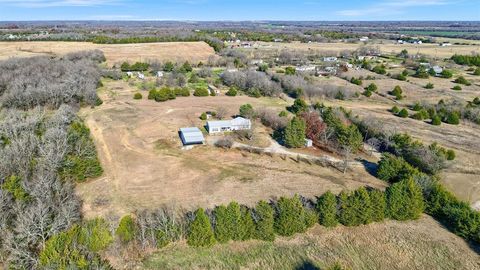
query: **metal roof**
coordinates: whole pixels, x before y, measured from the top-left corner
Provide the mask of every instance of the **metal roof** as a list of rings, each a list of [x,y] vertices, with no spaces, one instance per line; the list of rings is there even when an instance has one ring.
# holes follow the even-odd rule
[[[202,143],[204,142],[204,138],[203,134],[198,127],[187,127],[185,128],[180,128],[180,134],[183,144],[193,144]]]
[[[213,128],[229,127],[234,126],[238,126],[251,125],[251,121],[242,117],[237,117],[231,120],[210,121],[207,121],[207,126]]]

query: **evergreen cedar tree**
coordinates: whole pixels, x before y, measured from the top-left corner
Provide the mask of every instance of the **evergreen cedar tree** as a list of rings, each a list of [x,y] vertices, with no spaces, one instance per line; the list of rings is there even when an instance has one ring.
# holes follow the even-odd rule
[[[285,133],[284,137],[285,143],[286,146],[292,148],[298,148],[304,146],[305,142],[305,138],[306,126],[305,122],[302,118],[298,117],[294,117],[287,125],[285,129]]]
[[[256,227],[255,238],[260,240],[269,241],[274,241],[275,237],[275,233],[274,226],[275,222],[274,219],[275,213],[274,215],[274,210],[266,201],[261,201],[257,203],[255,210],[255,214],[257,222],[256,223]]]
[[[127,243],[134,239],[135,233],[135,223],[133,219],[130,215],[127,215],[122,218],[115,232],[115,233],[123,243]]]
[[[441,185],[437,183],[432,187],[430,191],[426,196],[427,207],[425,212],[443,221],[446,226],[456,234],[466,239],[478,242],[480,242],[480,212],[473,210],[468,204],[457,199],[453,194],[448,191]]]
[[[107,261],[104,260],[96,253],[105,249],[113,242],[113,238],[110,232],[107,222],[101,218],[97,218],[86,222],[82,225],[75,225],[68,230],[57,234],[48,239],[39,255],[39,263],[42,268],[49,269],[65,269],[69,268],[84,269],[111,269]]]
[[[334,227],[338,224],[337,217],[337,200],[335,195],[329,191],[325,192],[321,197],[320,196],[317,202],[317,210],[319,218],[319,223],[324,226],[327,227]]]
[[[395,107],[392,107],[391,112],[395,114],[396,114],[400,111],[398,107],[397,106],[393,106]]]
[[[362,187],[352,193],[346,192],[342,192],[339,196],[339,206],[338,219],[343,225],[348,226],[356,226],[362,224],[367,224],[371,222],[372,210],[372,206],[369,195],[366,189]]]
[[[395,86],[393,90],[391,91],[391,95],[395,96],[397,100],[401,100],[403,98],[402,93],[403,95],[403,92],[400,86],[396,85],[398,86]]]
[[[460,122],[459,115],[455,112],[451,112],[449,113],[448,114],[446,119],[446,123],[454,125],[458,125]]]
[[[434,125],[439,126],[437,125],[441,125],[441,117],[437,115],[434,115],[431,120],[431,124]]]
[[[187,235],[187,244],[191,246],[198,247],[209,247],[215,245],[215,237],[208,217],[202,208],[199,208],[195,213],[195,218],[190,224]]]
[[[2,190],[7,192],[11,194],[13,198],[17,201],[23,201],[23,202],[27,201],[30,197],[23,187],[22,183],[22,179],[19,176],[13,175],[6,178],[4,183],[1,186]]]
[[[209,96],[209,92],[207,88],[199,87],[200,88],[196,88],[193,95],[199,97],[205,96]]]
[[[251,119],[254,116],[255,112],[251,104],[245,104],[240,106],[239,111],[240,116]]]
[[[237,241],[241,240],[242,238],[242,233],[241,224],[242,216],[240,206],[237,202],[231,202],[227,207],[227,219],[228,217],[227,229],[230,233],[230,239]]]
[[[389,216],[393,219],[402,221],[418,219],[424,210],[425,208],[422,192],[420,188],[414,181],[411,177],[396,183],[392,184],[387,190],[387,196],[388,210]]]
[[[255,227],[255,223],[253,219],[251,210],[247,207],[242,205],[241,209],[241,213],[240,232],[240,240],[245,241],[254,238],[256,229]]]
[[[400,117],[403,118],[407,118],[409,114],[407,110],[404,108],[398,113],[399,118]]]
[[[236,96],[238,91],[237,91],[236,87],[232,87],[234,86],[230,87],[228,91],[226,93],[227,96]]]
[[[388,182],[393,183],[397,182],[409,176],[414,175],[419,173],[419,171],[403,159],[403,157],[398,157],[390,153],[385,153],[379,162],[377,172],[377,176],[378,178]]]
[[[294,67],[286,67],[285,70],[285,74],[288,75],[295,75],[296,71]]]
[[[387,205],[385,193],[379,190],[374,190],[370,191],[369,194],[372,209],[371,210],[371,221],[374,222],[379,222],[385,219],[385,215],[387,210]]]
[[[308,227],[312,225],[311,222],[311,213],[309,217],[309,215],[303,206],[298,195],[293,196],[295,197],[289,198],[281,197],[277,203],[277,216],[275,220],[275,230],[277,234],[284,236],[291,236],[296,233],[305,232]],[[315,218],[314,222],[317,220]]]
[[[306,112],[308,110],[308,106],[304,99],[300,99],[302,98],[298,98],[296,99],[295,99],[294,103],[290,108],[291,112],[298,115],[299,114]]]

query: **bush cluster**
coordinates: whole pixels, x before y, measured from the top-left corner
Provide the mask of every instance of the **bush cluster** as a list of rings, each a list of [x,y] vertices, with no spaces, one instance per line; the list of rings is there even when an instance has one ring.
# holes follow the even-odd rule
[[[396,100],[401,100],[403,97],[403,92],[400,86],[396,85],[398,86],[395,86],[393,90],[391,91],[390,92],[391,95],[395,96]]]
[[[363,81],[362,80],[358,78],[352,77],[350,80],[351,83],[356,85],[360,85],[359,86],[363,84]]]
[[[154,100],[158,102],[163,102],[169,100],[175,99],[177,97],[181,96],[185,97],[190,95],[190,92],[188,88],[175,88],[163,87],[159,89],[153,89],[149,91],[148,95],[148,99],[150,100]]]
[[[143,72],[148,70],[149,66],[149,63],[137,62],[131,65],[127,62],[123,62],[120,67],[121,71],[125,72],[130,71],[134,71]]]

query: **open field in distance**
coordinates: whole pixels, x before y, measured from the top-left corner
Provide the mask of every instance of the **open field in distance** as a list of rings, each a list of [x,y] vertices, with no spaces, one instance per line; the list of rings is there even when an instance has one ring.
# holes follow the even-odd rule
[[[189,61],[196,64],[200,61],[207,61],[209,57],[214,55],[214,50],[210,46],[203,42],[179,42],[157,43],[121,44],[96,44],[88,42],[45,42],[40,41],[36,42],[0,42],[0,61],[12,57],[28,57],[40,55],[61,55],[82,50],[91,50],[98,49],[104,52],[108,64],[110,65],[127,61],[131,62],[152,60],[165,61],[173,61],[180,62]]]

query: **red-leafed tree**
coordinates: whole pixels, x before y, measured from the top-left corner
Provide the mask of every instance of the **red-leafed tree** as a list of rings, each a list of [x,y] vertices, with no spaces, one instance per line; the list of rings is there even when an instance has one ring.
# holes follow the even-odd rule
[[[318,113],[314,111],[310,111],[312,112],[306,112],[302,113],[301,117],[303,118],[306,124],[306,137],[316,142],[320,141],[320,136],[324,133],[327,127],[327,126],[321,119]]]

